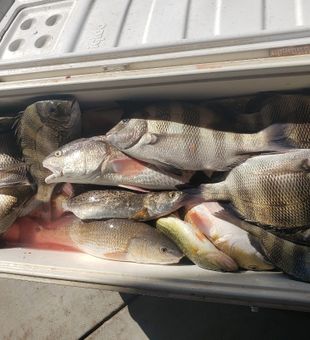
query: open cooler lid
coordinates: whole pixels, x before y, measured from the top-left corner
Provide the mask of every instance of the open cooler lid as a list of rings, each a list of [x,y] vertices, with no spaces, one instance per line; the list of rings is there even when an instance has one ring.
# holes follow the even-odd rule
[[[194,57],[196,63],[201,62],[215,63],[227,61],[302,55],[308,54],[310,50],[310,3],[305,0],[234,0],[112,0],[15,0],[1,0],[0,21],[0,80],[5,81],[12,79],[27,79],[42,78],[49,66],[53,66],[54,75],[64,74],[70,69],[73,74],[86,73],[81,64],[89,66],[100,62],[101,72],[124,70],[135,67],[135,62],[139,62],[139,68],[158,67],[173,65],[185,65],[191,63]]]

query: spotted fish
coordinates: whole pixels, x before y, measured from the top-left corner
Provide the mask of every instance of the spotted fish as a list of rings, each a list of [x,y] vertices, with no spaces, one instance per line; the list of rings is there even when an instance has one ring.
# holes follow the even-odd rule
[[[187,195],[180,191],[170,191],[146,193],[137,193],[128,191],[116,190],[97,190],[85,192],[66,201],[64,204],[65,211],[71,211],[82,220],[90,219],[124,218],[145,221],[154,219],[168,214],[178,209],[187,202]]]

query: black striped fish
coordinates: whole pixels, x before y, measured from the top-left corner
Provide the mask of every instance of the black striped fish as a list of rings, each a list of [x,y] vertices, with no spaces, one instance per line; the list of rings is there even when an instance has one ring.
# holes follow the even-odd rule
[[[49,174],[48,170],[43,167],[42,162],[45,157],[63,145],[72,140],[80,137],[81,129],[81,114],[77,100],[47,100],[45,101],[39,101],[27,107],[22,114],[17,127],[17,132],[24,158],[30,172],[38,187],[38,192],[36,198],[38,201],[47,202],[49,201],[54,188],[56,184],[45,184],[45,177]]]
[[[278,228],[290,228],[306,226],[310,225],[310,149],[298,149],[283,154],[269,155],[263,155],[251,158],[233,169],[231,171],[224,181],[218,183],[206,184],[201,185],[199,190],[206,201],[212,201],[216,200],[225,201],[230,201],[238,213],[244,218],[250,221],[264,225],[269,225]],[[196,189],[191,189],[193,194]]]
[[[295,278],[304,281],[310,282],[310,247],[304,245],[296,244],[287,240],[285,240],[262,228],[249,223],[240,219],[226,210],[223,210],[216,214],[219,217],[237,225],[254,236],[255,236],[255,240],[258,240],[265,255],[273,265],[280,269],[285,273],[290,275]]]
[[[269,231],[273,233],[277,236],[279,237],[295,243],[310,246],[310,227],[305,228],[307,229],[297,230],[293,230],[293,232],[288,232],[288,230],[281,230],[269,229]]]
[[[218,125],[215,120],[216,115],[205,107],[190,103],[172,102],[144,106],[140,109],[133,109],[130,113],[125,113],[129,118],[121,121],[106,134],[106,140],[117,148],[130,156],[168,170],[178,172],[178,169],[187,170],[210,170],[225,171],[254,154],[283,150],[283,130],[286,126],[275,124],[260,132],[253,134],[243,134],[217,130],[209,127]]]
[[[18,117],[0,117],[0,188],[5,187],[26,184],[24,185],[29,185],[29,182],[27,178],[26,164],[22,161],[22,157],[20,149],[17,144],[15,136],[12,127]]]
[[[266,128],[271,125],[277,123],[281,123],[285,124],[284,133],[290,144],[298,148],[310,148],[310,96],[295,94],[284,95],[276,94],[275,95],[258,96],[248,103],[248,110],[254,113],[246,114],[238,114],[234,116],[229,125],[233,130],[242,133],[254,133]]]

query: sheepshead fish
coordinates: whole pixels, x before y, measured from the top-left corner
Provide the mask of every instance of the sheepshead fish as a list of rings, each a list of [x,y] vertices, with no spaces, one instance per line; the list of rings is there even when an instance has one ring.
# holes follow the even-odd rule
[[[264,152],[271,152],[283,150],[285,142],[283,133],[284,125],[275,124],[262,131],[252,134],[243,134],[224,131],[209,128],[209,116],[213,117],[214,113],[209,113],[207,108],[187,103],[170,102],[169,103],[149,105],[128,113],[126,118],[122,120],[105,135],[106,140],[120,150],[130,156],[155,165],[161,168],[178,173],[178,169],[187,170],[207,170],[226,171],[251,156]]]
[[[96,219],[119,218],[124,218],[143,221],[151,220],[168,214],[178,209],[187,202],[187,195],[180,191],[155,192],[151,193],[139,193],[117,190],[97,190],[95,191],[89,191],[68,200],[64,205],[64,209],[73,213],[81,219]]]
[[[183,256],[180,250],[163,234],[154,228],[144,223],[123,219],[113,219],[102,221],[83,222],[76,218],[69,227],[69,235],[76,246],[82,251],[91,255],[102,258],[112,260],[154,264],[169,264],[178,263]]]
[[[282,154],[268,155],[262,155],[248,159],[243,163],[231,170],[227,177],[224,181],[218,183],[206,184],[201,185],[200,188],[203,199],[210,201],[218,200],[223,201],[230,201],[240,216],[249,221],[263,225],[270,226],[277,228],[294,228],[310,225],[310,150],[306,149],[299,149]],[[188,190],[193,193],[196,190]]]
[[[98,137],[94,137],[87,139],[80,139],[70,143],[62,147],[47,157],[43,162],[43,166],[53,173],[46,178],[46,183],[55,183],[64,182],[101,185],[120,186],[134,189],[141,188],[148,189],[165,190],[174,189],[179,185],[188,183],[194,172],[185,171],[178,175],[160,171],[153,166],[138,161],[127,156]]]
[[[173,216],[163,217],[157,220],[156,227],[172,240],[192,262],[203,268],[220,271],[234,271],[238,270],[238,266],[233,259],[218,249],[202,234],[198,228]]]
[[[4,233],[14,222],[21,213],[25,205],[34,194],[33,188],[29,185],[16,185],[14,186],[6,187],[0,189],[0,234]]]
[[[272,264],[283,271],[285,273],[295,278],[303,281],[310,282],[310,248],[306,246],[297,244],[283,239],[264,229],[240,219],[232,213],[225,209],[215,215],[237,225],[241,228],[252,234],[260,243],[265,256],[269,259]]]
[[[235,115],[234,120],[230,125],[236,130],[240,132],[249,132],[254,133],[266,128],[271,125],[277,123],[281,123],[285,124],[284,134],[292,146],[299,148],[310,148],[310,96],[293,94],[287,95],[270,95],[260,96],[253,99],[248,105],[248,110],[255,111],[252,113]]]
[[[218,202],[205,202],[188,209],[185,216],[185,220],[195,226],[212,241],[215,246],[236,261],[240,268],[251,270],[270,270],[274,268],[264,257],[251,242],[253,238],[253,236],[250,241],[250,234],[234,224],[230,223],[215,216],[214,213],[224,210],[223,209]]]
[[[45,178],[49,172],[42,166],[42,162],[46,156],[68,142],[72,140],[80,137],[81,129],[81,114],[77,100],[47,100],[36,102],[25,109],[20,118],[17,128],[18,137],[24,158],[30,172],[38,187],[37,200],[43,202],[49,201],[55,185],[45,184]]]
[[[268,230],[277,236],[286,240],[290,241],[294,243],[310,246],[310,228],[308,227],[305,229],[297,230],[293,230],[293,232],[287,232],[287,230],[280,230],[268,229]]]
[[[14,185],[28,184],[26,164],[22,160],[21,152],[17,144],[12,126],[16,120],[16,117],[1,117],[0,120],[0,188],[9,186]]]

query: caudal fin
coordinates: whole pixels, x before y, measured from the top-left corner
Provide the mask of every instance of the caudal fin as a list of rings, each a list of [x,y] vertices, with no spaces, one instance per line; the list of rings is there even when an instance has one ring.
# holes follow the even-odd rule
[[[288,132],[289,124],[273,124],[268,127],[258,133],[258,134],[260,138],[264,144],[263,150],[262,151],[270,152],[275,151],[286,151],[295,147],[290,143],[288,136]]]
[[[223,201],[229,200],[229,193],[228,193],[226,188],[225,181],[222,182],[209,184],[203,184],[196,188],[190,188],[181,190],[194,198],[201,199],[205,201],[215,201],[220,200],[218,201],[225,200]]]

